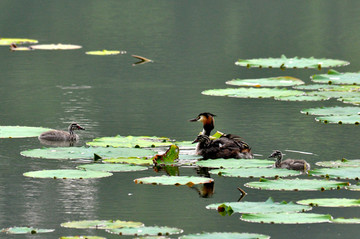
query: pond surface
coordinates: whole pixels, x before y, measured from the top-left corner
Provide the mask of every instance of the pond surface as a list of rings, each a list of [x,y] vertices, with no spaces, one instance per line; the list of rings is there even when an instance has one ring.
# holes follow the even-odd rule
[[[299,113],[302,108],[343,105],[340,101],[312,102],[283,102],[270,99],[244,99],[204,96],[200,91],[216,88],[226,88],[225,81],[237,78],[257,78],[289,75],[310,83],[310,75],[326,73],[327,69],[318,70],[310,69],[250,69],[233,65],[237,59],[289,56],[340,59],[350,61],[350,65],[335,69],[342,72],[356,72],[360,70],[360,34],[358,30],[360,2],[356,1],[219,1],[145,1],[141,0],[123,1],[114,0],[40,1],[30,3],[24,0],[1,0],[0,5],[1,37],[35,38],[42,44],[60,43],[82,45],[80,50],[11,52],[7,46],[0,46],[0,92],[1,98],[0,113],[1,125],[39,126],[65,130],[70,122],[76,121],[87,129],[81,135],[80,147],[95,137],[122,135],[166,136],[178,140],[193,140],[201,129],[201,124],[187,121],[205,111],[217,114],[215,129],[240,135],[251,145],[254,152],[265,158],[275,149],[313,152],[315,156],[287,152],[286,157],[305,158],[314,169],[317,161],[359,158],[359,125],[327,125],[316,122],[313,117]],[[58,180],[25,178],[23,172],[45,169],[73,169],[81,162],[26,158],[20,155],[20,151],[43,147],[36,138],[0,139],[0,228],[14,226],[28,226],[57,229],[53,233],[24,237],[29,238],[57,238],[68,235],[96,235],[112,238],[119,237],[100,230],[81,230],[61,228],[60,223],[75,220],[112,219],[139,221],[148,226],[165,226],[182,228],[185,234],[203,232],[238,232],[261,233],[276,238],[340,238],[357,238],[360,226],[324,223],[318,224],[290,225],[256,224],[239,220],[240,214],[223,217],[213,210],[204,209],[207,204],[237,200],[240,195],[237,188],[241,187],[247,192],[246,201],[264,201],[271,196],[276,201],[295,201],[309,198],[326,197],[359,198],[359,193],[345,190],[318,192],[285,192],[249,189],[242,185],[255,179],[225,178],[214,175],[215,191],[211,198],[200,197],[198,191],[188,187],[137,185],[132,181],[139,177],[161,175],[151,169],[139,172],[117,173],[108,178],[88,180]],[[360,217],[360,208],[335,209],[331,208],[315,208],[312,212],[330,214],[335,217]],[[127,54],[112,56],[89,56],[84,52],[103,49],[127,51]],[[150,58],[155,62],[133,66],[136,61],[132,54]],[[180,169],[180,175],[197,175],[196,168],[186,167]],[[24,238],[7,234],[5,238]]]

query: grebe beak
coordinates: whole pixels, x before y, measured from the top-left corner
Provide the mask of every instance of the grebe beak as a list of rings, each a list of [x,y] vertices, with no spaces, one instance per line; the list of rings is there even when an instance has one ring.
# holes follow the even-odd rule
[[[196,139],[191,143],[193,144],[199,142],[198,139]]]
[[[80,130],[85,130],[85,128],[84,128],[79,125],[77,125],[77,129]]]
[[[191,122],[195,122],[199,120],[201,118],[198,117],[196,118],[188,120]]]

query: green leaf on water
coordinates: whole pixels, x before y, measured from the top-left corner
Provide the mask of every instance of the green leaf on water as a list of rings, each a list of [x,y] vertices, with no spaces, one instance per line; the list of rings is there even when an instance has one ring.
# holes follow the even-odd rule
[[[292,96],[305,94],[305,92],[296,90],[289,90],[285,88],[251,88],[253,87],[248,88],[242,87],[244,88],[236,88],[216,89],[206,90],[201,93],[205,95],[216,96],[224,96],[240,98],[269,98],[285,96]]]
[[[78,49],[82,48],[82,46],[69,44],[63,44],[59,43],[57,44],[46,44],[32,45],[31,48],[35,50],[71,50]]]
[[[183,232],[183,230],[181,229],[169,227],[159,227],[155,226],[151,227],[147,226],[142,226],[144,227],[131,228],[111,229],[105,230],[108,232],[114,234],[129,236],[155,236],[168,235],[179,234]]]
[[[270,58],[248,59],[241,59],[234,63],[237,65],[249,67],[272,68],[278,68],[282,69],[291,68],[312,68],[319,69],[326,67],[344,66],[349,64],[349,62],[341,60],[331,59],[317,59],[312,57],[308,58],[302,58],[296,57],[292,58],[288,58],[283,55],[279,58]]]
[[[263,168],[264,167],[268,167],[274,165],[274,161],[273,160],[259,159],[208,159],[210,160],[205,160],[196,162],[196,165],[201,167],[218,168],[255,168],[259,167]]]
[[[331,168],[336,167],[334,168],[341,167],[360,167],[360,159],[349,160],[347,159],[341,159],[343,160],[329,161],[321,161],[314,163],[318,166],[325,167],[329,167]]]
[[[101,55],[99,56],[108,55],[114,55],[123,54],[127,53],[125,51],[111,50],[104,50],[106,49],[99,51],[90,51],[84,52],[88,55]]]
[[[297,201],[298,204],[305,205],[315,206],[322,207],[360,207],[360,200],[358,199],[338,198],[318,198],[314,199],[310,199],[302,200]]]
[[[60,237],[60,239],[106,239],[105,237],[93,236],[62,236],[64,237]]]
[[[160,154],[156,155],[152,158],[153,162],[155,165],[160,164],[174,164],[175,162],[179,157],[179,147],[176,145],[171,145],[167,151],[163,154]]]
[[[41,229],[30,227],[11,227],[9,228],[5,228],[1,229],[1,232],[4,232],[10,234],[30,234],[45,233],[49,233],[55,231],[55,229]]]
[[[291,87],[298,90],[321,90],[319,91],[326,89],[332,89],[337,86],[326,84],[312,84],[308,85],[298,85]]]
[[[0,138],[17,138],[32,137],[36,137],[38,136],[42,133],[52,129],[40,127],[17,126],[0,126]]]
[[[100,178],[112,176],[112,173],[107,172],[95,171],[76,170],[68,169],[70,170],[64,169],[60,169],[56,170],[48,170],[32,171],[24,173],[23,175],[27,177],[39,178],[43,178],[64,179],[81,179]]]
[[[126,148],[115,148],[109,147],[105,148],[101,147],[56,147],[52,148],[47,148],[35,149],[23,151],[20,154],[27,157],[41,158],[54,159],[93,159],[95,153],[103,158],[130,157],[138,157],[151,156],[155,154],[155,152],[151,150],[146,149]]]
[[[319,176],[332,178],[339,179],[352,179],[359,180],[360,174],[360,167],[352,167],[354,168],[348,167],[342,167],[340,168],[320,168],[309,171],[309,174],[313,176]]]
[[[121,157],[117,158],[114,158],[104,159],[103,162],[110,163],[128,164],[135,165],[153,165],[153,163],[152,159],[149,159],[145,157],[141,158],[135,157]]]
[[[302,191],[319,191],[339,189],[343,188],[350,184],[347,182],[343,182],[331,180],[326,180],[304,179],[287,179],[269,180],[260,178],[260,181],[250,182],[245,184],[246,187],[260,189],[269,190]]]
[[[4,45],[19,44],[33,44],[38,43],[38,40],[33,39],[17,38],[0,38],[0,45]]]
[[[300,95],[298,96],[285,96],[277,97],[273,98],[276,100],[285,101],[322,101],[329,100],[330,98],[330,97],[315,95]]]
[[[331,220],[332,223],[343,224],[359,224],[360,222],[360,218],[345,218],[341,217],[339,218],[335,218]]]
[[[360,121],[360,115],[333,115],[331,116],[326,116],[316,117],[315,120],[324,123],[328,123],[345,124],[352,124],[359,125]]]
[[[127,147],[131,148],[136,147],[136,148],[151,147],[159,147],[170,146],[172,143],[169,138],[164,137],[160,137],[152,136],[154,137],[144,136],[123,136],[117,135],[119,136],[109,137],[105,137],[97,138],[90,142],[87,142],[87,145],[93,146],[104,147]]]
[[[145,184],[166,185],[177,185],[175,186],[181,185],[194,186],[192,185],[210,183],[214,181],[212,178],[208,178],[192,176],[168,176],[162,175],[164,176],[158,176],[139,178],[134,180],[135,183],[140,184]]]
[[[221,207],[224,205],[231,208],[234,213],[243,213],[247,214],[260,213],[277,213],[288,212],[286,213],[293,212],[302,212],[307,211],[312,209],[311,206],[307,206],[295,204],[292,202],[286,203],[288,202],[276,202],[270,197],[267,201],[263,202],[246,202],[248,201],[240,202],[228,202],[212,204],[205,207],[208,209],[214,209],[219,211],[219,207]]]
[[[343,103],[356,105],[360,105],[360,95],[359,97],[355,97],[343,98],[338,99],[338,100],[343,102]]]
[[[335,107],[327,107],[313,108],[305,109],[301,110],[301,114],[302,113],[310,115],[357,115],[360,111],[360,107],[351,106],[343,107],[337,106],[333,106]]]
[[[108,229],[127,228],[131,228],[142,227],[144,224],[140,222],[129,221],[113,220],[83,220],[81,221],[74,221],[66,222],[61,224],[61,227],[69,228],[84,229]]]
[[[330,85],[333,87],[324,88],[323,91],[327,91],[344,92],[357,92],[360,96],[360,86],[356,85]]]
[[[271,177],[272,178],[292,176],[300,175],[301,173],[300,171],[292,170],[277,168],[230,168],[226,169],[216,169],[209,171],[212,174],[217,174],[226,177],[238,177],[251,178],[258,177],[267,178]]]
[[[338,84],[360,84],[360,72],[352,73],[349,72],[345,73],[341,73],[334,70],[328,70],[330,71],[326,74],[322,74],[314,75],[311,77],[312,81],[319,83]]]
[[[307,95],[314,95],[327,97],[332,98],[346,98],[355,97],[359,97],[359,92],[350,92],[332,91],[310,91],[312,92],[307,92]]]
[[[94,164],[89,164],[78,166],[79,169],[88,170],[98,171],[111,172],[124,172],[141,171],[149,169],[147,167],[131,165],[127,164],[104,164],[96,163]]]
[[[228,232],[212,232],[210,233],[204,232],[202,233],[185,235],[180,237],[180,239],[270,239],[270,236],[261,234],[252,233],[248,233]]]
[[[229,85],[242,86],[263,87],[282,87],[305,84],[304,83],[304,82],[300,79],[288,76],[283,76],[279,77],[262,78],[258,79],[236,79],[229,81],[225,83]]]
[[[332,216],[328,214],[305,213],[269,213],[265,214],[261,213],[262,214],[243,214],[240,219],[244,221],[251,222],[260,223],[283,224],[301,224],[320,223],[329,222],[332,220]]]
[[[352,191],[360,191],[360,183],[356,183],[356,184],[351,185],[345,188]]]

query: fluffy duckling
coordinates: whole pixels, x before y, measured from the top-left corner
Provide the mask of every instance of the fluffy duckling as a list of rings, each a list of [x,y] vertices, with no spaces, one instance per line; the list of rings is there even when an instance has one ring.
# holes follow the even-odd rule
[[[73,130],[85,130],[85,128],[81,127],[79,124],[75,123],[71,123],[68,128],[68,132],[59,130],[53,130],[47,131],[43,133],[38,137],[40,139],[39,140],[58,141],[77,141],[79,138],[79,136],[73,132],[75,131]]]
[[[283,156],[282,151],[276,150],[268,157],[271,158],[276,158],[275,167],[278,168],[282,168],[289,169],[293,170],[306,171],[310,170],[310,164],[305,161],[306,160],[287,159],[283,161],[282,162]]]

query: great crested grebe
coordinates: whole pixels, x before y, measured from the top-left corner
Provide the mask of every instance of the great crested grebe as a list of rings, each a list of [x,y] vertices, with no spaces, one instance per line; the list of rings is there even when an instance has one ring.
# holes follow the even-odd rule
[[[226,159],[231,158],[247,158],[245,159],[253,158],[250,147],[245,147],[244,144],[241,148],[236,141],[229,139],[225,137],[220,137],[219,139],[211,140],[208,136],[204,134],[200,134],[192,143],[197,143],[196,154],[201,156],[205,159],[209,159],[224,158]]]
[[[306,160],[288,159],[282,161],[283,157],[282,151],[276,150],[268,157],[271,158],[276,158],[275,167],[278,168],[283,168],[287,169],[305,171],[303,172],[310,170],[310,164],[305,161]]]
[[[59,130],[53,130],[47,131],[43,133],[38,137],[40,139],[39,140],[58,141],[77,141],[79,138],[79,136],[72,131],[77,130],[85,130],[85,128],[81,127],[79,124],[75,123],[71,123],[68,128],[68,132]]]
[[[227,142],[227,145],[231,144],[231,147],[238,147],[240,152],[243,154],[241,158],[253,158],[253,154],[252,154],[250,146],[247,143],[243,141],[241,137],[233,134],[224,134],[219,138],[224,142],[222,143]],[[203,129],[202,133],[203,135],[210,136],[211,131],[214,129],[214,117],[217,116],[213,114],[208,112],[203,112],[205,113],[201,113],[195,118],[188,121],[194,122],[199,121],[203,123]],[[201,145],[203,144],[198,144],[197,149],[197,154],[201,155],[200,151],[202,146]]]

